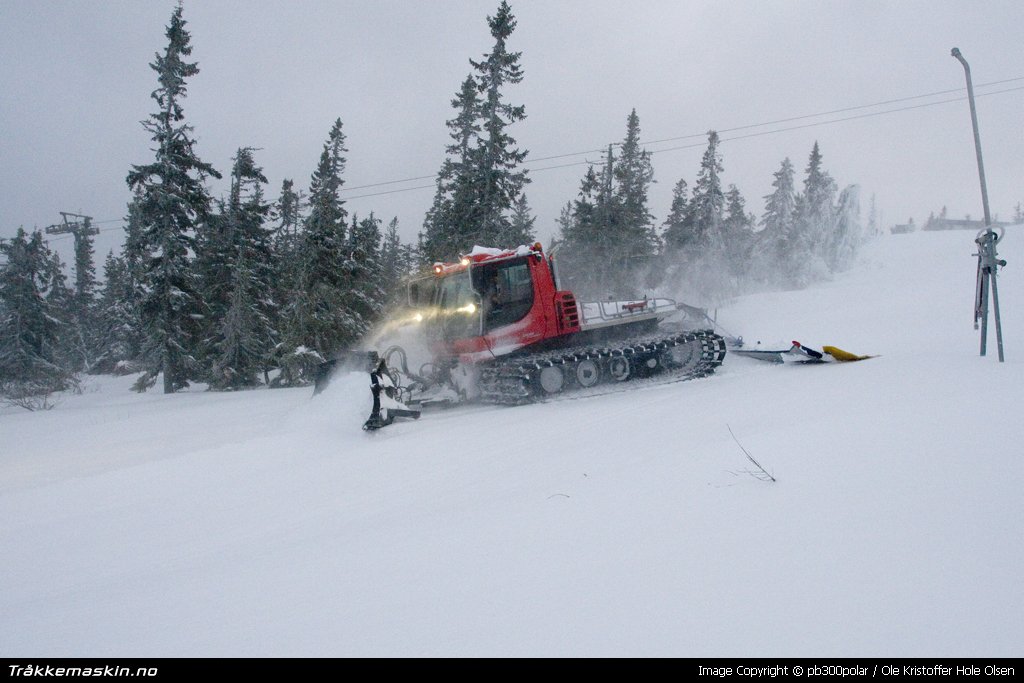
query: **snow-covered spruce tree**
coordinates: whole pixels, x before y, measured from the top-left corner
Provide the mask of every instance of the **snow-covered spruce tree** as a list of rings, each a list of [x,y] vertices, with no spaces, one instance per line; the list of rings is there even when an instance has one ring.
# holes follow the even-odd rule
[[[504,87],[521,82],[523,75],[519,62],[521,53],[508,51],[507,41],[516,27],[516,21],[507,2],[503,1],[494,17],[488,17],[488,23],[495,47],[479,61],[469,60],[475,72],[467,77],[452,103],[457,116],[446,122],[453,142],[446,148],[447,156],[437,176],[437,188],[433,204],[426,217],[421,235],[421,259],[424,264],[452,259],[477,244],[493,246],[513,246],[500,243],[510,236],[511,212],[529,178],[521,166],[528,152],[518,149],[508,130],[511,125],[526,118],[525,107],[508,104],[504,98]]]
[[[371,213],[370,217],[359,220],[354,215],[349,235],[347,257],[344,268],[348,286],[345,291],[344,304],[352,332],[350,344],[362,338],[383,312],[386,301],[381,273],[381,221]]]
[[[793,225],[795,208],[794,168],[788,157],[781,162],[780,169],[774,173],[773,192],[765,197],[765,211],[761,219],[761,223],[765,232],[770,235],[779,236],[789,236]]]
[[[126,371],[135,371],[144,366],[142,359],[146,336],[145,327],[142,320],[141,308],[146,296],[145,285],[145,267],[148,261],[144,240],[143,207],[143,196],[141,187],[137,187],[132,200],[128,205],[125,229],[126,233],[121,255],[124,266],[125,283],[121,293],[122,301],[121,312],[124,317],[127,350],[127,355],[114,361],[126,361],[121,367]]]
[[[561,286],[587,298],[604,298],[607,294],[611,265],[610,261],[613,248],[607,226],[614,215],[608,183],[590,166],[584,175],[577,198],[567,206],[560,220],[563,247],[559,255]],[[606,172],[603,176],[610,179],[610,175]]]
[[[260,278],[259,267],[249,262],[246,253],[242,252],[236,260],[232,274],[229,305],[219,327],[210,382],[212,389],[231,390],[259,386],[259,371],[266,372],[267,356],[273,347],[275,334],[270,317],[267,312],[266,282]]]
[[[520,168],[527,155],[526,151],[517,149],[515,140],[507,131],[511,125],[526,118],[525,106],[506,103],[503,93],[505,86],[520,83],[524,76],[519,62],[522,53],[507,50],[507,41],[516,27],[516,21],[507,2],[502,0],[495,17],[488,17],[488,25],[495,42],[491,51],[480,62],[470,61],[477,73],[478,89],[482,96],[480,106],[481,134],[478,169],[475,174],[480,184],[481,242],[496,244],[501,235],[508,231],[509,213],[528,180],[526,171]]]
[[[14,238],[0,243],[0,251],[6,262],[0,268],[0,395],[25,407],[33,407],[32,399],[66,389],[74,384],[74,376],[66,357],[65,348],[71,327],[65,318],[64,310],[71,298],[71,292],[66,287],[58,258],[50,251],[38,229],[29,236],[20,228]]]
[[[284,178],[277,202],[274,207],[276,223],[273,233],[272,248],[277,269],[274,300],[283,302],[286,298],[283,293],[290,291],[295,282],[303,216],[304,194],[294,189],[294,180]]]
[[[118,373],[123,374],[138,371],[145,335],[140,312],[145,293],[142,284],[146,254],[142,236],[142,189],[137,187],[132,200],[128,203],[125,230],[125,237],[120,256],[115,256],[113,252],[108,253],[104,266],[104,282],[96,304],[97,316],[97,358],[93,371],[99,373]]]
[[[185,387],[200,372],[194,357],[198,334],[197,323],[206,314],[191,261],[191,255],[195,247],[194,228],[209,214],[210,198],[204,181],[208,176],[221,177],[212,166],[200,160],[195,152],[191,126],[185,123],[182,102],[186,95],[186,79],[199,73],[196,63],[185,61],[191,52],[190,38],[180,5],[175,8],[166,31],[168,46],[150,65],[158,77],[158,88],[151,94],[160,109],[143,123],[155,144],[155,159],[150,164],[134,165],[127,177],[128,186],[140,190],[141,239],[144,256],[142,279],[145,297],[141,304],[141,316],[147,333],[143,355],[149,371],[137,386],[144,389],[162,371],[164,393],[171,393]]]
[[[670,236],[666,237],[666,277],[697,304],[713,305],[734,292],[733,280],[725,260],[728,256],[725,229],[726,196],[722,186],[723,168],[717,131],[709,131],[707,147],[690,198],[682,212],[673,222]]]
[[[502,235],[497,239],[496,243],[505,247],[514,247],[520,245],[532,244],[535,240],[534,225],[537,219],[531,215],[531,211],[526,194],[522,193],[513,205],[512,212],[506,233]]]
[[[768,285],[785,285],[791,273],[800,269],[790,260],[797,251],[795,247],[797,236],[795,230],[796,208],[796,199],[794,181],[794,168],[788,156],[782,161],[779,170],[774,173],[773,192],[765,197],[765,210],[761,218],[762,231],[759,236],[760,247],[754,267],[758,279]]]
[[[115,256],[112,251],[107,254],[104,266],[104,283],[100,291],[99,300],[97,304],[99,324],[98,331],[98,347],[100,351],[94,370],[101,373],[120,373],[132,369],[132,363],[139,350],[138,321],[138,311],[133,305],[133,288],[128,267],[124,258]]]
[[[421,250],[426,265],[436,261],[452,260],[458,253],[468,250],[464,245],[479,240],[478,230],[481,220],[476,171],[480,147],[478,122],[480,102],[475,81],[471,75],[466,78],[452,103],[457,113],[454,118],[446,122],[452,142],[446,147],[447,156],[438,172],[434,202],[425,217]]]
[[[128,274],[137,283],[141,283],[145,272],[145,266],[147,259],[147,253],[144,229],[144,195],[142,186],[136,186],[132,199],[127,206],[127,215],[125,219],[125,240],[122,247],[121,256],[124,261]]]
[[[61,328],[56,349],[57,363],[75,373],[82,369],[83,348],[84,344],[80,329],[73,313],[75,298],[75,291],[68,283],[65,266],[57,252],[47,249],[49,255],[45,278],[49,283],[46,299]]]
[[[653,218],[647,207],[648,188],[653,181],[653,172],[648,152],[639,146],[639,119],[634,109],[627,118],[627,132],[616,159],[614,145],[609,147],[600,171],[590,167],[582,180],[580,192],[567,218],[563,218],[561,234],[566,244],[561,254],[564,277],[586,297],[637,297],[644,285],[649,284],[655,258],[660,249],[660,242],[653,225]]]
[[[231,219],[227,201],[222,198],[214,201],[214,207],[196,227],[196,237],[194,245],[195,256],[192,263],[198,289],[204,305],[203,316],[197,322],[197,338],[193,353],[197,364],[204,369],[206,376],[212,363],[213,348],[218,328],[225,315],[230,302],[233,271]]]
[[[404,278],[410,274],[410,266],[406,261],[406,253],[398,232],[398,217],[393,217],[386,227],[381,247],[380,260],[380,275],[384,301],[389,304],[400,300],[404,292]]]
[[[309,213],[304,223],[298,247],[295,287],[284,306],[282,326],[282,342],[278,349],[282,373],[277,383],[284,386],[305,383],[311,380],[313,371],[320,362],[349,347],[357,338],[361,331],[344,308],[349,285],[345,265],[349,257],[349,245],[346,236],[346,213],[340,193],[346,161],[342,122],[338,118],[333,125],[323,148],[317,168],[312,175],[309,194]]]
[[[840,193],[833,213],[834,219],[826,238],[824,257],[832,272],[839,272],[847,269],[853,264],[856,254],[864,242],[865,238],[860,221],[860,204],[859,200],[860,188],[856,185],[849,185]]]
[[[272,208],[263,198],[263,186],[268,182],[261,169],[255,162],[252,148],[239,148],[232,169],[230,195],[223,219],[229,239],[230,248],[226,257],[231,273],[228,289],[227,307],[223,316],[217,318],[213,342],[211,386],[220,389],[235,389],[259,385],[258,373],[263,369],[265,377],[270,354],[278,337],[274,322],[276,306],[272,298],[274,271],[272,260],[270,231],[263,226]]]
[[[725,194],[726,204],[724,223],[726,231],[731,234],[740,234],[744,231],[750,230],[752,223],[751,217],[745,212],[745,200],[735,184],[730,184]]]
[[[716,131],[708,131],[708,146],[703,156],[700,168],[690,201],[690,208],[694,233],[693,243],[697,245],[707,245],[711,235],[719,231],[723,221],[725,205],[725,197],[722,187],[721,176],[723,172],[722,158],[718,149],[719,137]]]
[[[756,219],[753,215],[748,215],[745,210],[745,200],[739,190],[734,184],[730,184],[725,194],[726,208],[719,241],[724,269],[731,278],[729,294],[739,294],[747,287],[750,279],[750,264],[754,249],[753,225]]]
[[[76,309],[86,310],[91,307],[95,293],[96,279],[94,256],[93,237],[89,232],[84,232],[75,239],[75,281],[74,296]]]
[[[834,221],[834,201],[837,190],[836,183],[822,165],[822,155],[817,141],[815,141],[807,165],[803,191],[796,201],[795,238],[792,244],[791,262],[799,268],[793,272],[799,286],[805,286],[812,281],[827,277],[830,271],[826,257],[828,233]]]
[[[564,235],[572,230],[573,222],[573,202],[569,201],[561,208],[559,215],[556,219],[556,223],[559,227],[559,237],[556,237],[554,244],[559,244]]]
[[[70,320],[74,328],[73,341],[73,350],[74,368],[79,371],[92,372],[101,352],[99,346],[100,326],[95,295],[96,279],[94,259],[93,236],[87,231],[75,237],[75,277],[73,297],[70,302]]]
[[[688,249],[695,241],[696,235],[692,228],[692,214],[689,208],[688,191],[688,185],[685,179],[680,179],[673,188],[672,198],[669,212],[663,224],[662,238],[664,245],[664,253],[669,254]]]
[[[624,283],[633,283],[650,266],[661,245],[653,224],[653,215],[649,212],[647,204],[649,187],[654,182],[650,154],[640,146],[640,124],[634,108],[627,119],[627,130],[614,171],[617,218],[615,222],[618,242],[622,260],[622,279]]]
[[[453,243],[450,247],[447,242],[454,234],[450,227],[449,218],[451,204],[445,193],[442,179],[446,172],[444,163],[436,181],[435,195],[431,207],[426,210],[422,227],[418,234],[417,244],[418,264],[420,268],[425,268],[436,262],[452,257],[445,255],[456,252],[456,248]]]

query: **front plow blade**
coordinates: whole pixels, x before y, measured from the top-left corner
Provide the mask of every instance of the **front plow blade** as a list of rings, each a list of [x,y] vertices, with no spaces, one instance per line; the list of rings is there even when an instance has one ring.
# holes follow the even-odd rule
[[[392,424],[396,418],[405,418],[418,419],[421,413],[417,410],[410,409],[399,400],[401,393],[388,370],[386,363],[383,359],[377,358],[376,364],[370,371],[373,404],[371,415],[363,425],[363,429],[367,431],[373,431]]]
[[[330,383],[333,376],[340,372],[372,372],[379,361],[379,356],[375,351],[368,352],[352,352],[344,353],[322,363],[317,367],[314,379],[314,396],[320,394]]]

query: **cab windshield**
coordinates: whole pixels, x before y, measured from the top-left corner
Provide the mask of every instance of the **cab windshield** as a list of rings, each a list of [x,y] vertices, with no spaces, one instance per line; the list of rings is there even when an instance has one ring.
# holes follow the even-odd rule
[[[481,335],[481,317],[479,296],[472,286],[468,271],[451,275],[441,281],[438,294],[438,306],[441,314],[440,320],[442,334],[445,339],[456,339]]]

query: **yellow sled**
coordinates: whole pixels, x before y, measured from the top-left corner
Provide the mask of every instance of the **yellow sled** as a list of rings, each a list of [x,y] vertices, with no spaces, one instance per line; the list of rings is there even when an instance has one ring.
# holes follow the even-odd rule
[[[823,346],[822,351],[830,355],[837,361],[844,362],[865,360],[876,356],[869,355],[857,355],[833,346]]]

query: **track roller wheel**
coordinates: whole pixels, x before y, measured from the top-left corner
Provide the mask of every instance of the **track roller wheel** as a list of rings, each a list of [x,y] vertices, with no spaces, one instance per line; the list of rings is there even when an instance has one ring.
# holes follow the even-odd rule
[[[575,373],[576,379],[579,385],[584,388],[588,388],[594,386],[600,382],[600,368],[596,361],[589,359],[584,359],[577,364],[575,368]]]
[[[545,393],[552,394],[560,392],[565,384],[564,372],[560,366],[549,366],[541,369],[538,378],[540,386]]]
[[[622,382],[628,379],[632,373],[631,365],[628,359],[622,356],[615,356],[610,359],[608,363],[608,371],[610,376],[617,382]]]

